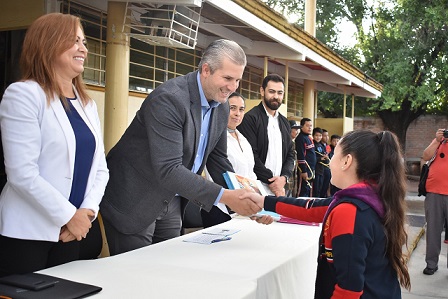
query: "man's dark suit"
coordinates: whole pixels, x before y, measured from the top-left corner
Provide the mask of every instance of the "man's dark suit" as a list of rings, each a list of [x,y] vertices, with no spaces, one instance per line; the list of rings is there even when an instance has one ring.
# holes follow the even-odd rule
[[[269,184],[268,178],[269,179],[273,177],[273,172],[265,166],[267,155],[269,142],[267,130],[269,120],[262,102],[258,106],[254,107],[250,111],[246,113],[242,122],[238,127],[238,130],[244,135],[251,145],[253,150],[255,163],[254,171],[260,181]],[[290,135],[290,125],[287,119],[283,115],[279,114],[278,118],[279,122],[279,126],[282,136],[282,161],[283,161],[281,173],[280,175],[284,175],[289,178],[291,177],[294,165],[294,153],[292,147],[292,141]]]
[[[227,158],[227,144],[226,129],[229,113],[229,107],[227,102],[214,108],[210,120],[209,137],[202,164],[197,173],[201,174],[205,164],[215,183],[207,180],[191,171],[197,152],[202,119],[201,104],[196,72],[169,80],[148,95],[134,119],[118,143],[112,148],[107,157],[110,177],[101,206],[102,217],[123,234],[134,234],[146,228],[153,222],[176,194],[188,199],[207,211],[211,209],[222,187],[226,186],[222,175],[225,171],[233,169]]]

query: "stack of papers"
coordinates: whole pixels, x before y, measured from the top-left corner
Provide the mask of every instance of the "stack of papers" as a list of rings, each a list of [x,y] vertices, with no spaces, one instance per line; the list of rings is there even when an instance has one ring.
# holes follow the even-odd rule
[[[219,242],[224,241],[231,240],[230,234],[231,235],[232,235],[238,232],[239,230],[234,229],[230,229],[215,227],[212,228],[204,231],[192,237],[182,240],[185,242],[190,242],[204,244],[210,244]]]

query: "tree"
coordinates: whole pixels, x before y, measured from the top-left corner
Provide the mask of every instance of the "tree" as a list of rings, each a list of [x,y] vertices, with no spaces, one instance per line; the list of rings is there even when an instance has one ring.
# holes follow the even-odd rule
[[[428,113],[446,113],[446,108],[442,108],[439,104],[446,101],[443,91],[448,87],[448,68],[445,63],[447,56],[447,47],[448,35],[446,23],[448,3],[444,1],[401,0],[391,12],[378,8],[377,19],[362,45],[365,55],[365,63],[361,67],[370,75],[384,83],[384,88],[380,101],[375,101],[371,109],[376,109],[386,128],[396,133],[404,148],[406,141],[406,131],[410,124],[421,115]]]
[[[317,37],[323,42],[371,76],[383,84],[384,88],[382,95],[379,99],[364,99],[356,102],[355,111],[359,113],[359,108],[365,109],[364,113],[376,113],[382,120],[386,128],[397,134],[403,147],[406,143],[406,131],[410,124],[421,115],[429,113],[448,114],[447,100],[448,77],[447,50],[448,32],[446,22],[448,14],[448,2],[444,0],[385,0],[377,1],[355,0],[319,0],[317,4]],[[357,44],[352,48],[342,48],[337,44],[335,25],[343,19],[352,22],[356,28]],[[301,8],[304,1],[284,0],[265,0],[289,9]],[[328,95],[320,93],[319,101],[324,102],[324,106],[331,107],[328,103],[335,100]]]

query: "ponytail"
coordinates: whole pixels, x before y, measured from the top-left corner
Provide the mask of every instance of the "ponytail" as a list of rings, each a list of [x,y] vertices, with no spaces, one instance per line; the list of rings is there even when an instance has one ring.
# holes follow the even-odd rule
[[[406,191],[405,168],[401,147],[395,134],[389,131],[384,131],[377,133],[364,130],[348,132],[339,142],[343,155],[352,154],[357,162],[357,168],[356,173],[358,178],[368,183],[373,182],[376,186],[379,196],[384,204],[385,212],[383,223],[387,240],[386,253],[394,269],[397,273],[400,283],[404,287],[409,290],[410,288],[410,278],[402,250],[402,246],[407,243],[407,234],[404,227],[405,219],[405,201]]]
[[[406,185],[404,160],[401,147],[396,136],[392,133],[388,131],[384,131],[377,134],[379,141],[379,147],[381,151],[381,170],[378,185],[380,197],[384,203],[385,209],[384,225],[386,229],[387,243],[387,254],[391,262],[393,267],[397,272],[401,285],[410,290],[410,279],[407,266],[402,251],[402,246],[407,243],[407,234],[404,227],[406,206],[405,208]]]

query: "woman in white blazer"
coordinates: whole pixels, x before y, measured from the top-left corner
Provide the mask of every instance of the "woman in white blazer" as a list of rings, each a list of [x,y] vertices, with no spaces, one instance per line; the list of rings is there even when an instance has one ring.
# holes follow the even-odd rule
[[[9,85],[0,104],[0,120],[7,182],[0,196],[0,276],[31,272],[78,259],[79,254],[79,241],[85,238],[97,213],[109,176],[106,164],[100,124],[95,102],[88,97],[81,75],[84,69],[83,65],[87,54],[84,35],[78,17],[57,13],[52,13],[38,18],[29,28],[24,40],[21,61],[22,81]]]

